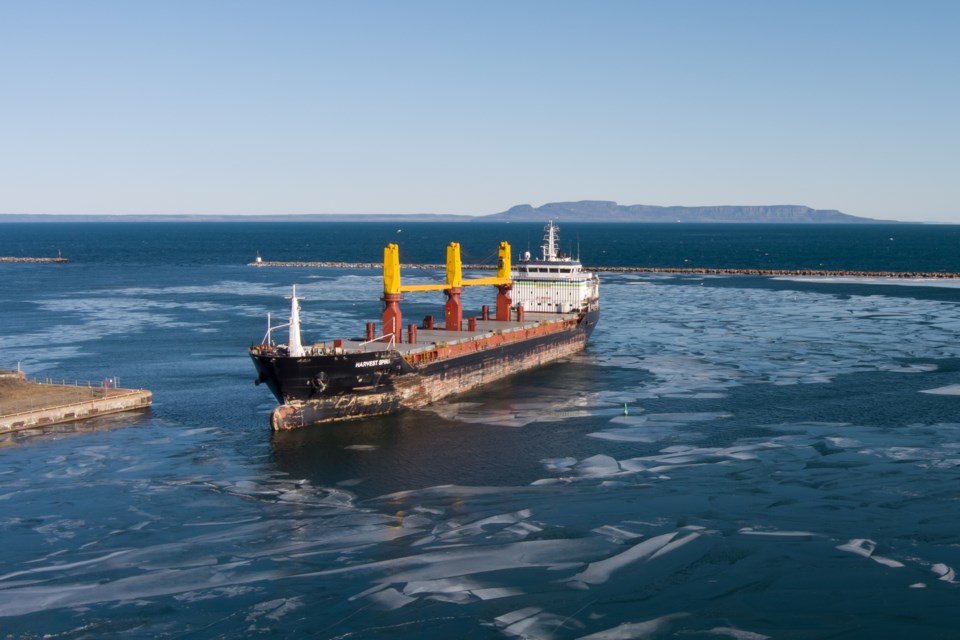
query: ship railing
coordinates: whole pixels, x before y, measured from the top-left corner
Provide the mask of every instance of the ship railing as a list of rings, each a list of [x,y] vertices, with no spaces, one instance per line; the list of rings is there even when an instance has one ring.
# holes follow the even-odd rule
[[[80,380],[77,379],[71,380],[64,378],[59,379],[50,377],[46,377],[42,379],[37,377],[25,378],[26,382],[37,385],[62,386],[65,387],[81,387],[99,389],[103,388],[108,389],[120,388],[120,378],[116,376],[111,376],[100,381]]]
[[[265,345],[273,346],[272,333],[274,330],[286,328],[292,324],[289,322],[284,324],[278,325],[271,325],[270,314],[268,314],[268,326],[267,331],[262,341],[262,344]]]
[[[388,345],[388,350],[395,350],[395,333],[387,333],[367,341],[361,342],[359,345],[359,351],[367,351],[367,346],[373,343],[378,342],[383,343],[389,336]]]

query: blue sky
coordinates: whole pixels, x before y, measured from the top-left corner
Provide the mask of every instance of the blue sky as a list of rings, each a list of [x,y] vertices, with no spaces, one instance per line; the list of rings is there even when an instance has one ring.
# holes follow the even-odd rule
[[[0,1],[0,212],[141,214],[496,213],[516,204],[591,199],[655,205],[800,204],[882,219],[960,222],[960,1],[745,0],[400,2],[104,1]]]

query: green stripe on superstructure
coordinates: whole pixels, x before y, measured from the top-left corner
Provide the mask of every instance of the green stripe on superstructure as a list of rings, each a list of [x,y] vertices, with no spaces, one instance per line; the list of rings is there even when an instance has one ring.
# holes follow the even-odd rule
[[[515,280],[514,285],[534,285],[541,286],[564,287],[578,287],[587,283],[567,283],[563,282],[541,281],[526,281],[519,282]]]

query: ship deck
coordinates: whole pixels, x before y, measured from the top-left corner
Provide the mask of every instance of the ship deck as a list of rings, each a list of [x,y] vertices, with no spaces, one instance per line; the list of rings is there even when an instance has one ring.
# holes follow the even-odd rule
[[[406,341],[395,345],[395,349],[404,355],[430,351],[441,345],[449,346],[474,341],[481,338],[492,336],[498,333],[505,334],[531,329],[548,323],[560,323],[576,319],[579,313],[548,313],[526,312],[523,322],[511,321],[484,320],[477,318],[475,331],[467,331],[468,319],[464,317],[461,331],[448,331],[440,324],[435,324],[433,329],[428,330],[418,326],[416,344],[410,344]],[[342,345],[345,352],[350,353],[383,351],[388,343],[381,341],[368,342],[357,340],[343,339]],[[310,344],[309,348],[331,348],[332,342]],[[404,341],[409,337],[405,328],[403,334]]]

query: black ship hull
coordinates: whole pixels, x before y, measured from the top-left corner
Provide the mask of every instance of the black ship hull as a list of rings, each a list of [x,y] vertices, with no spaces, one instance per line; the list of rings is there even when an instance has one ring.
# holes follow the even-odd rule
[[[397,351],[387,348],[360,353],[337,353],[294,358],[260,345],[249,350],[258,373],[257,383],[266,383],[282,405],[273,412],[271,423],[273,430],[286,430],[308,425],[380,415],[406,408],[419,408],[453,394],[465,392],[491,382],[559,359],[583,349],[599,318],[599,306],[595,304],[572,321],[556,330],[501,344],[487,344],[482,336],[467,344],[456,355],[412,364]]]

